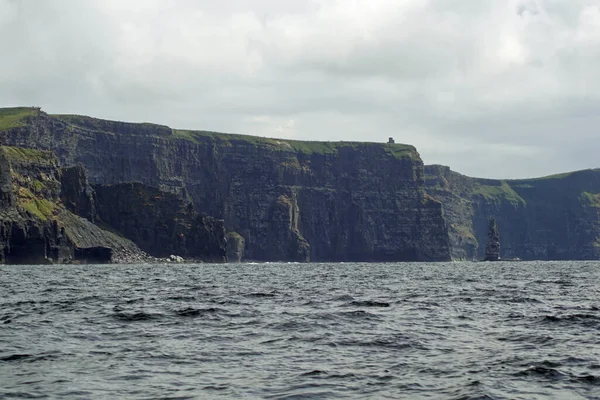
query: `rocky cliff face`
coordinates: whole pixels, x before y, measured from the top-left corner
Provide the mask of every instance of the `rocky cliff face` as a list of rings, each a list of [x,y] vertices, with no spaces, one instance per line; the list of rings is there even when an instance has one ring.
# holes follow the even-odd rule
[[[453,259],[484,259],[489,218],[496,218],[500,237],[500,255],[503,259],[518,258],[526,260],[600,259],[600,170],[587,170],[541,178],[521,180],[496,180],[472,178],[457,173],[444,166],[425,166],[427,193],[444,204],[445,215],[449,225]]]
[[[58,164],[58,160],[51,152],[2,146],[0,150],[0,262],[19,264],[57,263],[78,261],[91,262],[105,262],[118,261],[128,255],[143,255],[139,248],[126,239],[102,230],[87,220],[67,210],[61,198],[68,203],[76,200],[70,198],[71,191],[63,192],[61,182],[63,178],[63,173]]]
[[[223,221],[199,214],[194,209],[193,205],[183,200],[180,196],[138,183],[124,183],[112,185],[94,185],[97,204],[97,219],[129,238],[143,250],[157,257],[167,257],[172,254],[186,258],[211,262],[227,262],[225,231]]]
[[[496,222],[494,218],[491,218],[489,222],[488,232],[486,246],[485,256],[484,261],[500,261],[500,243],[499,234]]]
[[[447,231],[440,203],[424,194],[423,163],[414,147],[399,144],[302,142],[203,132],[180,131],[157,125],[120,123],[77,116],[51,116],[39,112],[22,118],[0,131],[0,143],[53,150],[66,165],[84,164],[94,184],[115,184],[134,181],[189,196],[197,210],[224,221],[230,238],[239,238],[236,245],[242,244],[245,259],[303,261],[378,261],[449,260],[450,254]]]

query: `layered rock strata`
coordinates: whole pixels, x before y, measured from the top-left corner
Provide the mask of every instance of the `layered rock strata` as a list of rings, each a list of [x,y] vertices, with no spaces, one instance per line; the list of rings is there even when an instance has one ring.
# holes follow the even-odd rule
[[[0,142],[33,148],[54,150],[64,165],[84,164],[93,184],[114,184],[136,181],[191,198],[196,210],[225,221],[226,230],[239,235],[240,239],[230,242],[244,245],[243,258],[251,260],[280,261],[437,261],[450,259],[448,235],[441,204],[424,193],[423,163],[414,147],[395,143],[303,142],[207,132],[174,130],[160,125],[123,123],[69,115],[53,116],[34,110],[0,132]]]
[[[189,260],[200,260],[204,262],[227,262],[227,255],[224,222],[196,212],[192,204],[175,194],[167,192],[139,183],[122,183],[113,185],[94,185],[97,207],[97,218],[100,223],[106,224],[134,242],[143,250],[156,257],[167,257],[174,254]]]
[[[61,199],[71,202],[69,191],[63,192],[61,182],[63,173],[58,164],[58,160],[51,152],[2,146],[0,150],[0,263],[25,264],[79,262],[115,262],[126,259],[131,255],[138,257],[145,256],[138,247],[130,241],[112,233],[104,231],[86,219],[69,211]]]
[[[590,260],[600,259],[600,169],[579,171],[540,178],[516,180],[500,180],[473,178],[451,171],[449,167],[434,165],[425,167],[427,193],[444,204],[445,217],[448,223],[453,259],[475,260],[484,258],[489,218],[495,217],[500,233],[500,255],[502,259],[543,260]]]
[[[487,240],[486,244],[485,261],[500,261],[500,241],[499,234],[495,218],[491,218],[489,222]]]

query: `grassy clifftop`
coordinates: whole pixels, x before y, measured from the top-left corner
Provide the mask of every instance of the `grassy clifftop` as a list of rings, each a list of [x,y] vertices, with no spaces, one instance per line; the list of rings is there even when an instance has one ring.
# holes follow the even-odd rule
[[[150,123],[133,123],[100,119],[81,115],[59,114],[54,114],[49,117],[57,119],[73,127],[110,134],[139,135],[164,138],[170,140],[182,140],[196,144],[212,141],[224,146],[244,146],[263,147],[273,151],[291,151],[310,155],[315,154],[334,154],[343,148],[382,148],[384,152],[397,158],[419,159],[419,154],[413,145],[370,142],[342,141],[305,141],[271,138],[241,134],[222,133],[210,131],[173,129],[168,126]],[[8,121],[21,121],[26,116],[25,109],[0,109],[0,117],[3,112],[11,116],[7,120],[7,128],[17,126],[15,122],[8,126]],[[3,127],[0,119],[0,129]]]
[[[292,151],[305,154],[333,154],[337,152],[342,148],[357,148],[376,147],[383,148],[385,152],[398,158],[408,157],[409,158],[418,158],[419,156],[414,146],[403,144],[398,144],[367,142],[345,141],[306,141],[271,138],[248,135],[223,133],[206,131],[180,130],[174,129],[172,139],[181,139],[195,143],[199,143],[208,140],[213,140],[225,146],[243,145],[254,146],[263,146],[276,151]]]
[[[0,130],[5,130],[26,125],[29,117],[37,116],[40,111],[39,108],[29,107],[15,107],[11,108],[0,108]]]

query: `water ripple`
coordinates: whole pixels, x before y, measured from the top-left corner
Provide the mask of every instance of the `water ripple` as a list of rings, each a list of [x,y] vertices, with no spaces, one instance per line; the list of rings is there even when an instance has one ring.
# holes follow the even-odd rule
[[[364,398],[449,399],[578,398],[600,399],[600,301],[600,262],[524,262],[514,263],[367,264],[297,264],[58,266],[0,266],[0,398],[243,398],[304,399]]]

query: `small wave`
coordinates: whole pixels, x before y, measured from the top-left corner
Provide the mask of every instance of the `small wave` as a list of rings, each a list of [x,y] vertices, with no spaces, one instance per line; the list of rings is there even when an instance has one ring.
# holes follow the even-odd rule
[[[112,316],[116,319],[122,321],[129,322],[146,321],[159,319],[164,315],[156,313],[149,313],[141,311],[137,312],[117,312]]]
[[[600,385],[600,376],[598,376],[589,374],[587,375],[575,376],[571,377],[571,380],[578,382],[594,385]]]
[[[187,317],[194,317],[213,314],[212,315],[219,313],[226,312],[226,310],[219,308],[213,307],[198,309],[190,307],[187,307],[182,309],[176,310],[175,313],[180,316]]]
[[[262,292],[255,292],[253,293],[247,294],[247,297],[260,298],[273,297],[277,296],[275,292],[268,292],[270,293]]]
[[[196,300],[196,296],[173,296],[165,298],[168,300],[185,301],[192,301]]]
[[[355,310],[351,311],[346,311],[335,313],[334,315],[342,317],[346,319],[363,319],[367,320],[374,319],[380,319],[377,315],[363,310]]]
[[[0,398],[4,399],[5,398],[16,398],[31,399],[48,398],[48,396],[44,394],[38,394],[30,392],[19,392],[5,391],[7,392],[0,391]]]
[[[376,301],[371,300],[368,300],[364,301],[353,301],[347,304],[347,306],[368,307],[390,307],[390,303],[386,302]]]
[[[526,333],[514,333],[509,336],[505,335],[497,338],[498,341],[503,341],[521,343],[534,343],[537,345],[552,343],[556,341],[554,337],[547,335],[542,335]]]
[[[232,305],[238,305],[251,304],[249,303],[241,302],[236,300],[230,299],[214,298],[216,299],[210,299],[209,302],[216,304],[223,305],[227,305],[225,304]]]
[[[555,380],[562,379],[565,375],[556,369],[551,367],[540,365],[534,365],[536,366],[531,366],[525,369],[514,374],[514,376],[541,376],[545,378]]]
[[[541,303],[541,301],[535,298],[523,297],[514,297],[504,300],[504,301],[508,303],[525,303],[525,304],[529,303],[533,303],[538,304],[536,303]]]
[[[398,349],[414,348],[423,350],[427,348],[419,341],[403,335],[393,335],[391,336],[383,336],[370,340],[348,339],[337,342],[335,342],[335,345],[344,346],[373,347],[377,348]]]
[[[575,314],[551,315],[547,315],[542,318],[542,321],[546,323],[579,323],[585,325],[596,325],[600,323],[600,319],[597,315],[581,313],[577,313]]]
[[[332,301],[353,301],[354,299],[354,297],[350,295],[341,295],[329,300]]]
[[[532,283],[543,284],[556,284],[564,286],[573,286],[573,283],[569,280],[565,280],[560,279],[556,280],[537,280]]]
[[[15,361],[29,358],[33,357],[32,355],[28,354],[12,354],[12,355],[1,357],[0,356],[0,361]]]
[[[600,385],[600,376],[590,374],[578,375],[559,371],[558,368],[562,364],[555,362],[544,361],[536,365],[531,365],[527,368],[514,374],[516,376],[538,376],[552,380],[558,380],[567,379],[572,382],[583,383],[593,385]]]
[[[272,329],[284,331],[305,331],[311,327],[307,324],[294,320],[285,320],[287,321],[272,323],[267,326]]]
[[[306,372],[301,374],[300,376],[319,376],[328,375],[328,372],[321,370],[311,370],[313,371]]]
[[[211,385],[203,386],[202,389],[205,390],[210,390],[219,391],[228,390],[229,388],[229,386],[224,384],[219,385],[217,384],[215,385]]]
[[[28,362],[34,362],[46,360],[52,360],[58,358],[58,353],[54,352],[50,353],[34,354],[21,353],[17,353],[6,356],[1,356],[0,361],[9,362],[15,362],[19,361]]]

